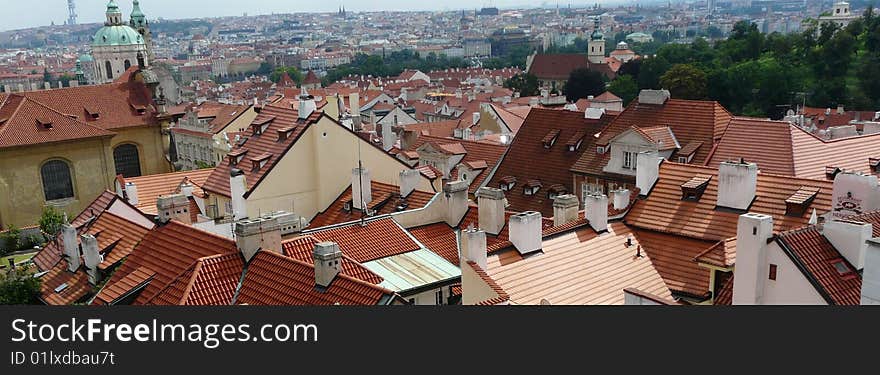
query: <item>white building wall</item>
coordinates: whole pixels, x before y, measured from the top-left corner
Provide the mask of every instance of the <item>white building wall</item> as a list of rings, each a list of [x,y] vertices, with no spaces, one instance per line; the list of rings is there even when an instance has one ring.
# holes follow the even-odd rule
[[[772,305],[820,305],[827,304],[823,297],[819,294],[806,277],[796,266],[793,262],[782,250],[777,243],[774,242],[768,245],[768,267],[763,273],[768,279],[764,282],[763,304]],[[769,280],[769,267],[772,263],[777,265],[777,271],[776,280]]]

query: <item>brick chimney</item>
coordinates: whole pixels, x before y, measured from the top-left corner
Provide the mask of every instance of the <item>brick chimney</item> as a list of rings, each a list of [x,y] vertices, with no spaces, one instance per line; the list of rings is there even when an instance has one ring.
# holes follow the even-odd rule
[[[315,282],[317,286],[324,288],[329,287],[334,278],[341,272],[343,255],[338,245],[333,242],[321,242],[314,245],[313,254],[315,273]]]
[[[128,202],[136,206],[139,202],[138,192],[136,184],[132,182],[126,182],[125,185],[124,190],[127,197]]]
[[[768,215],[752,213],[747,213],[739,216],[737,228],[737,257],[734,272],[735,280],[733,294],[733,305],[750,305],[761,304],[769,268],[767,256],[767,241],[773,234],[773,217]]]
[[[188,224],[192,224],[189,209],[190,207],[188,198],[182,194],[171,194],[169,195],[159,196],[157,199],[157,211],[160,223],[166,223],[173,219]]]
[[[248,217],[246,202],[244,196],[246,189],[246,178],[244,172],[237,168],[232,168],[230,172],[230,189],[231,197],[232,215],[234,220],[240,220]]]
[[[487,267],[487,249],[486,232],[480,229],[471,227],[461,231],[462,254],[465,261],[472,261],[480,266],[484,271]]]
[[[872,238],[872,224],[863,222],[844,220],[831,220],[823,224],[823,234],[830,243],[853,265],[858,269],[863,269],[865,261],[865,256],[868,246],[866,241]]]
[[[748,163],[740,160],[735,162],[728,161],[720,163],[718,175],[718,185],[717,206],[738,210],[748,210],[755,198],[756,194],[758,167],[755,163]]]
[[[578,216],[579,202],[576,196],[572,194],[557,195],[553,201],[554,226],[559,226],[578,220]]]
[[[500,189],[488,187],[482,187],[477,191],[478,207],[478,215],[479,227],[489,234],[498,235],[501,231],[505,224],[505,212],[504,193]]]
[[[659,177],[659,166],[663,159],[659,155],[657,152],[651,151],[646,151],[637,154],[636,187],[640,189],[640,196],[647,196]]]
[[[71,224],[63,224],[61,230],[61,238],[64,256],[67,258],[68,264],[68,271],[75,272],[80,266],[80,255],[77,238],[77,231]]]
[[[89,281],[93,285],[100,283],[100,273],[97,266],[103,261],[103,257],[100,253],[98,246],[97,239],[91,235],[87,234],[81,236],[83,259]]]
[[[861,299],[861,305],[880,305],[880,237],[867,240],[867,251],[866,251],[864,268],[862,276]]]
[[[447,215],[446,222],[451,226],[457,226],[462,220],[468,209],[468,189],[469,185],[464,181],[454,181],[445,183],[443,189],[444,196],[447,200]]]
[[[420,180],[420,172],[417,170],[408,169],[402,170],[399,174],[399,179],[400,195],[403,197],[408,197],[415,189]]]
[[[540,212],[530,211],[519,213],[510,217],[510,223],[509,238],[519,253],[523,255],[537,251],[542,250],[542,217]]]
[[[265,218],[261,217],[256,219],[246,219],[239,221],[235,224],[235,236],[237,248],[241,251],[246,261],[249,261],[258,251],[262,250],[273,251],[278,253],[282,253],[281,240],[281,228],[276,218]]]
[[[371,187],[371,175],[369,169],[365,168],[356,168],[352,169],[352,177],[351,182],[353,207],[363,210],[364,203],[368,207],[373,198]]]

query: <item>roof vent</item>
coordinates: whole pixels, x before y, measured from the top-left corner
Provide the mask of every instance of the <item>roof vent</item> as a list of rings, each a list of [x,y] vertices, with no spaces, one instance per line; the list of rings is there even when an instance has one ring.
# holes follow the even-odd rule
[[[37,123],[42,129],[47,130],[51,130],[53,127],[53,122],[50,120],[46,118],[42,117],[38,117],[36,120]]]

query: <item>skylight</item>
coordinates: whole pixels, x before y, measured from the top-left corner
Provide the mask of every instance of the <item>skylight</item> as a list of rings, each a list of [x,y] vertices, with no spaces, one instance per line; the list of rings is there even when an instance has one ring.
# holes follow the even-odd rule
[[[832,263],[832,264],[836,270],[840,275],[845,275],[851,272],[851,270],[847,264],[842,260],[839,260]]]

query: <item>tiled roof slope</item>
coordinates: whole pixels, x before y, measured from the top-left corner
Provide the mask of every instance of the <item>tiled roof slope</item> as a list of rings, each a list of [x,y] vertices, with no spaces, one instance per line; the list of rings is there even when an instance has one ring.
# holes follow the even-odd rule
[[[139,267],[112,284],[107,284],[91,302],[92,305],[108,305],[117,303],[119,300],[124,298],[131,293],[135,293],[149,283],[155,275],[155,272],[145,267]]]
[[[244,172],[247,185],[247,192],[251,191],[268,171],[272,169],[286,152],[306,130],[321,114],[317,111],[305,122],[298,122],[298,110],[276,105],[268,105],[263,108],[258,116],[253,120],[252,124],[260,124],[271,120],[266,130],[261,135],[254,135],[248,130],[247,141],[241,146],[236,146],[231,153],[247,151],[238,166],[233,166],[228,158],[219,163],[203,185],[203,189],[227,197],[231,194],[229,182],[231,168],[236,167]],[[265,165],[257,170],[253,170],[249,158],[256,158],[266,154],[271,155]],[[293,128],[284,141],[279,141],[278,129]]]
[[[88,220],[94,216],[97,216],[104,212],[118,197],[115,193],[105,190],[71,221],[71,225],[78,227],[82,226]],[[49,242],[42,250],[35,255],[32,259],[39,269],[44,271],[50,269],[61,260],[63,249],[61,248],[60,237],[53,241]]]
[[[720,241],[708,249],[697,255],[694,259],[695,261],[719,267],[731,267],[735,264],[736,256],[736,237],[732,237],[722,241]]]
[[[113,266],[129,255],[140,242],[150,229],[141,226],[108,211],[102,213],[88,228],[85,234],[90,234],[96,237],[98,243],[98,247],[104,257],[104,261],[98,265],[99,269],[104,270]],[[109,252],[103,252],[104,250],[109,248]]]
[[[716,305],[732,305],[733,288],[734,282],[734,278],[732,274],[718,292],[715,298],[714,303]]]
[[[320,241],[329,241],[337,243],[344,255],[348,256],[360,263],[417,250],[420,248],[394,220],[388,217],[367,221],[365,227],[358,223],[324,229],[308,233]]]
[[[818,290],[829,303],[840,305],[859,305],[862,280],[855,269],[813,225],[807,228],[780,233],[777,238],[784,244],[783,249],[807,277],[819,286]],[[832,263],[844,262],[851,272],[840,274]]]
[[[127,178],[126,177],[125,182],[131,182],[136,185],[138,194],[138,203],[136,207],[143,212],[149,214],[156,214],[157,210],[156,205],[157,199],[160,195],[171,194],[179,192],[179,185],[186,181],[193,185],[193,195],[205,197],[202,187],[215,168],[206,168],[197,170],[158,174]]]
[[[702,146],[698,149],[691,162],[695,164],[702,164],[709,158],[713,143],[723,135],[731,116],[721,105],[713,101],[704,101],[673,99],[668,99],[663,105],[647,104],[641,104],[636,100],[629,104],[601,133],[595,145],[607,145],[612,138],[633,126],[644,128],[659,126],[668,126],[673,132],[676,139],[683,147],[693,142],[703,142]],[[595,147],[591,147],[591,151],[584,154],[570,169],[575,172],[601,175],[603,167],[607,164],[609,153],[597,154]]]
[[[134,302],[134,304],[144,304],[170,282],[193,264],[195,260],[204,257],[219,254],[223,254],[237,251],[235,243],[231,240],[206,232],[173,220],[168,223],[149,232],[121,266],[112,276],[107,285],[111,285],[140,267],[148,268],[156,272],[154,279],[148,284]]]
[[[529,73],[541,79],[567,80],[573,70],[584,68],[598,71],[610,78],[614,78],[614,73],[607,64],[595,64],[589,63],[586,54],[539,54],[535,56],[529,69]]]
[[[820,179],[825,178],[825,170],[826,166],[867,173],[879,174],[869,166],[869,158],[880,158],[880,133],[864,136],[845,138],[827,141],[819,139],[795,126],[791,126],[791,139],[794,156],[795,168],[795,176]]]
[[[26,92],[21,94],[33,100],[44,104],[61,113],[76,116],[79,120],[98,127],[109,130],[121,128],[142,126],[158,124],[155,118],[156,112],[152,102],[150,90],[143,83],[133,81],[129,82],[116,82],[108,84],[83,86],[57,89]],[[88,111],[94,111],[99,115],[97,119],[91,119],[88,115]],[[135,107],[144,107],[144,114],[139,114]]]
[[[84,139],[107,137],[112,137],[114,133],[67,116],[41,103],[17,94],[8,96],[1,104],[3,113],[8,113],[7,117],[0,118],[0,148],[23,146]]]
[[[518,180],[513,190],[505,192],[512,211],[522,211],[531,210],[540,212],[545,216],[552,216],[552,202],[547,195],[547,187],[556,184],[564,185],[569,192],[573,192],[573,179],[569,169],[584,154],[588,152],[595,153],[593,134],[598,133],[610,119],[610,115],[598,120],[584,118],[584,113],[533,108],[530,112],[487,186],[498,188],[501,178],[512,176]],[[522,185],[533,179],[541,181],[543,188],[533,196],[524,195]],[[567,150],[566,142],[578,132],[584,132],[584,137],[580,148],[573,152]],[[553,130],[560,130],[556,143],[548,149],[544,147],[542,140]]]
[[[47,271],[49,272],[41,277],[41,282],[40,297],[47,305],[68,305],[78,301],[83,298],[92,290],[92,286],[88,280],[88,275],[84,272],[78,272],[72,273],[68,271],[68,264],[66,260],[62,260]],[[58,293],[54,290],[63,284],[68,284],[65,288]]]
[[[326,290],[322,291],[316,288],[313,264],[304,262],[269,251],[259,251],[248,265],[238,297],[234,304],[265,305],[374,305],[387,302],[393,293],[376,285],[342,274],[337,275]]]
[[[858,215],[853,216],[846,218],[849,220],[858,221],[872,224],[873,232],[871,237],[880,237],[880,211],[871,211],[873,212],[868,212]]]
[[[507,146],[483,142],[443,138],[422,135],[411,146],[407,148],[407,151],[414,151],[426,143],[431,143],[438,146],[449,145],[461,145],[466,153],[460,163],[466,163],[484,161],[486,162],[486,168],[480,171],[471,184],[469,190],[470,193],[475,193],[489,174],[501,160],[505,152],[508,148]],[[457,179],[457,168],[453,168],[451,175],[453,180]]]
[[[164,305],[227,305],[231,303],[243,270],[244,261],[239,251],[199,258],[188,268],[179,275],[170,283],[145,304]]]
[[[631,246],[625,247],[626,238],[633,232],[619,221],[610,224],[608,233],[597,235],[591,228],[587,227],[544,240],[543,255],[522,258],[517,251],[506,251],[488,258],[487,274],[509,295],[512,304],[539,304],[542,299],[546,299],[553,305],[596,304],[624,304],[624,288],[633,287],[672,300],[672,295],[649,257],[635,258],[640,239],[636,238]]]
[[[639,228],[680,235],[700,239],[717,241],[735,237],[739,213],[727,210],[715,210],[718,190],[718,169],[670,162],[663,162],[660,167],[659,178],[655,186],[646,199],[636,202],[625,218],[626,222]],[[781,231],[802,227],[808,224],[813,208],[820,214],[827,212],[831,209],[832,182],[797,178],[759,173],[757,179],[756,198],[749,209],[750,212],[765,214],[774,217],[774,230]],[[803,214],[797,217],[786,215],[786,199],[799,189],[805,187],[819,187],[817,196]],[[697,175],[712,176],[699,202],[683,200],[680,186]]]
[[[698,240],[681,236],[645,230],[633,229],[633,232],[641,247],[641,255],[647,255],[652,261],[654,266],[670,290],[682,293],[702,299],[708,295],[709,289],[710,270],[697,264],[694,260],[697,255],[716,244],[711,241]],[[635,255],[636,249],[631,251]]]
[[[466,263],[494,293],[494,297],[481,301],[475,303],[475,305],[495,305],[502,304],[509,301],[510,297],[504,289],[499,286],[479,265],[471,261],[466,262]]]
[[[352,190],[350,185],[326,210],[316,215],[309,223],[310,228],[319,228],[325,226],[350,222],[361,218],[361,211],[357,209],[344,210],[345,203],[352,201]],[[400,191],[399,187],[375,181],[371,181],[371,188],[373,199],[368,205],[370,209],[376,211],[375,215],[382,215],[397,212],[401,202]],[[422,208],[437,194],[415,190],[405,199],[407,210]]]
[[[292,258],[306,263],[313,262],[314,247],[319,241],[312,236],[304,236],[282,242],[282,246],[284,254]],[[381,283],[384,279],[357,262],[347,255],[343,255],[342,264],[342,273],[361,280],[377,285]]]
[[[414,228],[407,229],[413,236],[430,250],[455,265],[460,264],[457,241],[455,230],[445,223],[437,223]]]

